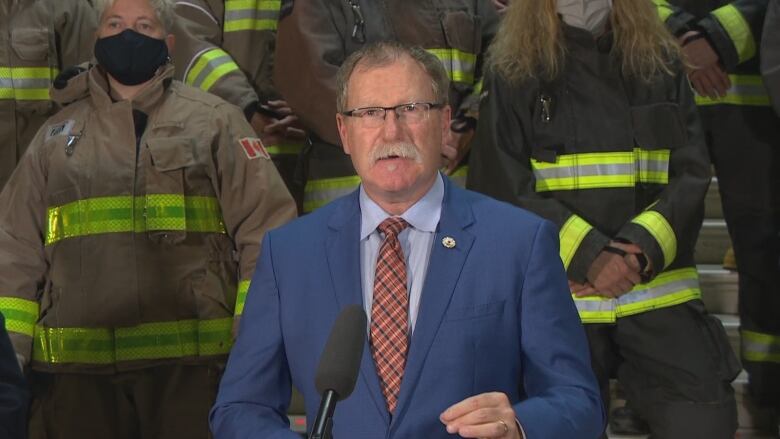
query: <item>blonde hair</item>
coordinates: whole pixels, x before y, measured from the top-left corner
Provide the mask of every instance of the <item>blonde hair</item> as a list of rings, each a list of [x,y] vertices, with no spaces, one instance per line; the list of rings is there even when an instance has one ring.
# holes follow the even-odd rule
[[[512,0],[495,38],[488,51],[489,65],[511,83],[529,79],[553,80],[562,72],[566,51],[561,21],[557,14],[557,0]],[[613,0],[613,7],[610,18],[611,28],[614,34],[614,43],[610,53],[620,62],[624,76],[634,76],[650,82],[657,74],[674,74],[672,64],[682,59],[680,46],[661,21],[652,0]]]

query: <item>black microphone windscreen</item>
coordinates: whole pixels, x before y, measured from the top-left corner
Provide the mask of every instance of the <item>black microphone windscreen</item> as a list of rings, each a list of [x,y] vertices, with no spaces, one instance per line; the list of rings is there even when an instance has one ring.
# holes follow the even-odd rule
[[[367,317],[361,305],[350,305],[342,310],[333,326],[327,342],[321,355],[315,379],[316,388],[321,395],[328,390],[334,390],[339,400],[347,398],[354,389],[365,342],[367,327]]]

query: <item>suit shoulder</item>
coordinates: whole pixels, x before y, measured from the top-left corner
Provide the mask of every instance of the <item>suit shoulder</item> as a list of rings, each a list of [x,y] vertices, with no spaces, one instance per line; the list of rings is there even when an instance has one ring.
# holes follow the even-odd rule
[[[276,229],[272,232],[275,239],[283,239],[285,243],[294,242],[301,240],[306,242],[311,243],[312,239],[324,238],[334,215],[342,209],[346,208],[349,196],[336,200],[312,212],[302,216]]]

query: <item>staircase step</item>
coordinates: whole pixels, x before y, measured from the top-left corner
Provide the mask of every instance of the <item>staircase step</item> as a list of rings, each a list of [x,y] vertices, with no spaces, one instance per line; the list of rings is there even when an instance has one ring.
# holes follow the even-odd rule
[[[704,219],[695,249],[694,258],[697,264],[714,264],[721,265],[722,263],[724,254],[731,245],[731,243],[726,226],[725,220],[721,219]]]
[[[718,181],[716,177],[713,177],[712,179],[704,200],[705,206],[705,212],[704,217],[708,219],[723,219],[723,213],[720,195],[718,188]]]
[[[738,273],[724,269],[719,265],[711,265],[698,265],[697,268],[699,275],[700,286],[702,293],[702,299],[705,304],[708,311],[713,314],[729,314],[734,315],[738,314]]]

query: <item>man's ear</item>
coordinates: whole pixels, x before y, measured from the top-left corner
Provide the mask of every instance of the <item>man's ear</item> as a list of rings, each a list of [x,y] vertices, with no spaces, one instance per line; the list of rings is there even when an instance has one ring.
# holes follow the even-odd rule
[[[169,34],[165,37],[165,41],[168,51],[169,54],[173,54],[175,47],[175,38],[174,34]]]
[[[451,119],[451,115],[452,111],[450,105],[445,105],[441,111],[442,133],[442,139],[446,139],[450,131]]]
[[[336,118],[337,126],[343,149],[346,154],[350,156],[350,150],[347,132],[346,122],[345,117],[341,114],[337,113]]]

